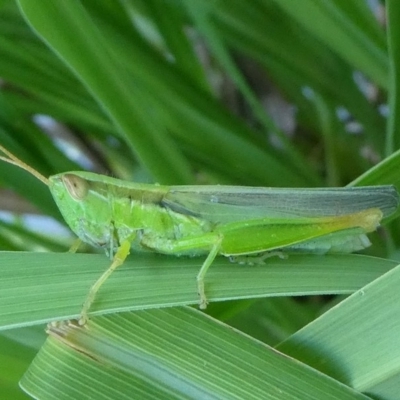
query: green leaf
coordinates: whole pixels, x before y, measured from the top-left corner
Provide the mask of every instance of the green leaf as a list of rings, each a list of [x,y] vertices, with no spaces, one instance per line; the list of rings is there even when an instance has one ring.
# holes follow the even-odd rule
[[[398,149],[400,142],[398,139],[397,131],[400,121],[398,100],[399,102],[399,95],[400,85],[399,81],[400,67],[400,38],[399,40],[400,30],[397,22],[400,15],[400,10],[399,3],[396,1],[389,0],[386,2],[388,10],[387,14],[388,18],[388,45],[390,65],[390,76],[389,82],[391,90],[389,96],[390,108],[391,112],[388,119],[387,130],[388,137],[386,145],[386,154],[388,155],[392,154],[395,149]]]
[[[321,400],[321,395],[326,399],[367,399],[367,397],[292,359],[192,309],[186,308],[145,311],[95,318],[84,327],[80,327],[72,322],[51,325],[49,329],[50,337],[21,382],[22,387],[29,393],[37,398],[46,399],[93,398],[100,399],[131,398],[152,399],[157,398],[274,399],[296,399],[303,398]],[[87,384],[94,379],[102,383],[94,385]],[[44,380],[47,384],[40,386],[36,383]]]
[[[91,286],[109,265],[110,261],[103,255],[56,253],[2,252],[0,256],[2,271],[0,278],[0,329],[37,324],[54,320],[78,318],[84,300]],[[265,265],[247,266],[232,263],[224,257],[217,258],[205,277],[206,293],[210,302],[271,296],[337,294],[348,294],[353,292],[397,265],[394,261],[359,255],[339,255],[335,256],[291,256],[284,260],[270,258]],[[182,305],[199,304],[196,277],[202,263],[202,258],[171,257],[152,254],[144,255],[136,254],[127,259],[123,266],[108,279],[101,288],[90,310],[90,315],[98,315],[112,312]]]
[[[78,76],[112,119],[121,132],[126,138],[140,159],[156,177],[166,183],[176,182],[181,183],[190,182],[190,175],[186,163],[174,146],[167,133],[153,120],[144,118],[143,107],[147,107],[149,102],[144,93],[131,82],[126,71],[119,63],[112,48],[109,47],[108,39],[99,31],[81,4],[75,0],[65,3],[55,3],[50,0],[41,0],[34,3],[22,0],[18,2],[26,18],[33,27]],[[131,130],[134,125],[136,130]]]
[[[45,338],[45,333],[43,327],[38,328],[26,328],[0,333],[0,374],[1,396],[5,399],[26,400],[30,398],[18,387],[18,383],[21,378],[34,358],[38,350],[44,342]]]
[[[296,358],[354,388],[375,398],[390,399],[396,398],[400,388],[400,351],[397,345],[400,326],[400,304],[397,300],[400,281],[400,266],[390,271],[361,289],[329,311],[321,317],[293,335],[286,341],[279,345],[278,349],[288,355]]]
[[[340,2],[304,0],[300,3],[295,0],[274,0],[302,25],[313,33],[321,40],[336,51],[344,58],[348,60],[354,67],[363,71],[382,87],[386,88],[388,84],[388,58],[385,52],[385,44],[382,32],[377,39],[377,22],[371,17],[366,3],[356,6],[357,0],[347,0],[350,6],[341,6]],[[357,22],[360,17],[364,18],[361,23]],[[372,27],[365,25],[366,21]]]

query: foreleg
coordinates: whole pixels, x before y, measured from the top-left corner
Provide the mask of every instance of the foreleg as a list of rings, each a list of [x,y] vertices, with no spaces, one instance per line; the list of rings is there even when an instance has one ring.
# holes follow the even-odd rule
[[[83,305],[79,322],[80,325],[84,325],[88,319],[88,312],[95,298],[98,291],[103,284],[115,270],[118,267],[123,264],[123,263],[129,254],[131,245],[131,240],[125,240],[120,246],[117,250],[113,258],[113,260],[110,266],[91,287],[89,292]]]

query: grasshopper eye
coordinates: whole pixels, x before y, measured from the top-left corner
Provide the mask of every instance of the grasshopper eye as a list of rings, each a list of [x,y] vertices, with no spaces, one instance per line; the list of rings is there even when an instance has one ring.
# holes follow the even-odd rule
[[[69,193],[75,200],[80,200],[84,199],[84,198],[88,192],[88,182],[85,180],[73,174],[66,174],[62,176],[62,178],[63,182]]]

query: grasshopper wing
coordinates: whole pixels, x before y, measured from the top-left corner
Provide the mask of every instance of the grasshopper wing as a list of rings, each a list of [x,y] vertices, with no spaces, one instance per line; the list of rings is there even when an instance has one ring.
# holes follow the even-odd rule
[[[390,215],[397,209],[399,202],[399,196],[395,187],[390,185],[365,187],[302,189],[268,188],[232,186],[217,186],[171,186],[162,201],[163,206],[179,213],[198,217],[217,223],[226,223],[261,218],[287,218],[292,219],[310,217],[337,216],[355,213],[372,208],[378,208],[382,211],[384,218]]]

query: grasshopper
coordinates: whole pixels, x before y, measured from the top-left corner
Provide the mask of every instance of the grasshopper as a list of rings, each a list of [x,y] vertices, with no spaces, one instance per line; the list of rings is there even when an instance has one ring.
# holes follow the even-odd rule
[[[0,150],[7,156],[0,159],[23,168],[46,184],[67,224],[80,240],[93,246],[103,248],[112,261],[110,266],[92,286],[82,308],[80,323],[85,324],[91,306],[99,289],[116,268],[123,264],[131,249],[145,249],[160,253],[181,256],[204,256],[204,261],[197,276],[197,284],[201,309],[207,308],[207,300],[204,281],[207,271],[217,255],[232,257],[267,255],[277,250],[287,253],[348,253],[364,249],[371,244],[366,234],[377,229],[381,220],[395,212],[399,203],[399,195],[393,185],[344,188],[295,189],[231,186],[169,186],[135,183],[89,172],[77,171],[57,174],[46,178],[1,146]]]

